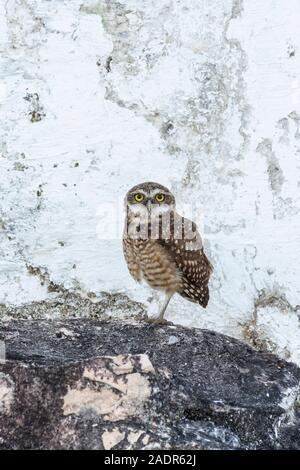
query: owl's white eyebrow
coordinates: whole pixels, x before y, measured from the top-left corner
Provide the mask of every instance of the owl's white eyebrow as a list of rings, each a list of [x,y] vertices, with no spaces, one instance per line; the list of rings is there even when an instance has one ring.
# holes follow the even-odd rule
[[[165,191],[157,189],[147,192],[143,189],[141,188],[137,188],[132,194],[140,193],[144,195],[144,196],[148,196],[153,197],[157,194],[162,194],[166,195],[167,193]]]
[[[151,191],[150,192],[150,196],[155,196],[157,194],[162,194],[166,195],[166,192],[162,190],[156,189]]]
[[[132,194],[141,193],[145,196],[146,196],[149,194],[147,193],[142,189],[137,188]]]

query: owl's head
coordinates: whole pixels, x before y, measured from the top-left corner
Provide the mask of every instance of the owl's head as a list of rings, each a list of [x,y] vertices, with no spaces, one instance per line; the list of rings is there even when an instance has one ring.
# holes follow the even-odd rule
[[[125,204],[131,213],[143,217],[143,214],[149,216],[163,214],[175,210],[175,198],[168,188],[157,183],[151,182],[145,182],[135,186],[128,191],[125,198]]]

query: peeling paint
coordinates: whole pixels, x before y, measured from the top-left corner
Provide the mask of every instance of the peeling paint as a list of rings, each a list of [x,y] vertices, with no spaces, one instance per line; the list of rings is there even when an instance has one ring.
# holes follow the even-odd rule
[[[244,324],[243,330],[244,338],[257,349],[276,353],[285,360],[290,360],[296,363],[300,361],[299,349],[293,348],[293,344],[299,344],[300,338],[299,326],[300,320],[300,305],[292,306],[287,300],[284,295],[277,292],[269,293],[263,290],[256,300],[252,319]]]
[[[272,147],[272,141],[269,139],[264,139],[257,147],[257,151],[266,158],[267,162],[267,168],[268,176],[271,188],[275,193],[280,193],[284,180],[281,168],[280,167],[279,162],[274,153]]]

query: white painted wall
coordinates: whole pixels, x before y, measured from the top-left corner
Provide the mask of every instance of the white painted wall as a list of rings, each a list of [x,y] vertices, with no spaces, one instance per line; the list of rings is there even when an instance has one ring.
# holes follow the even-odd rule
[[[146,304],[152,312],[156,307],[155,299],[150,303],[148,288],[138,289],[127,272],[119,239],[103,240],[104,205],[120,207],[123,196],[129,187],[141,181],[153,180],[169,186],[177,197],[179,212],[189,201],[196,201],[202,209],[203,234],[207,251],[215,266],[209,307],[204,310],[178,297],[171,302],[168,318],[182,324],[215,329],[247,340],[259,347],[267,348],[300,363],[299,295],[300,215],[300,41],[299,29],[300,2],[296,0],[214,0],[121,0],[117,2],[109,0],[9,0],[0,4],[0,300],[7,307],[46,301],[59,294],[47,290],[49,280],[83,297],[92,290],[100,301],[102,292],[123,293]],[[40,277],[33,275],[31,267],[42,269],[47,279],[42,286]]]

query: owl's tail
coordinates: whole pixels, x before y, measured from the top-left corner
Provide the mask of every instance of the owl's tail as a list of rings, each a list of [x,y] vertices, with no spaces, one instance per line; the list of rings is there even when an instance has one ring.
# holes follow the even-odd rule
[[[187,299],[192,302],[200,304],[205,309],[207,305],[209,300],[209,289],[207,285],[203,284],[199,286],[196,285],[184,278],[182,279],[183,283],[183,287],[181,291],[179,293],[182,297]]]

